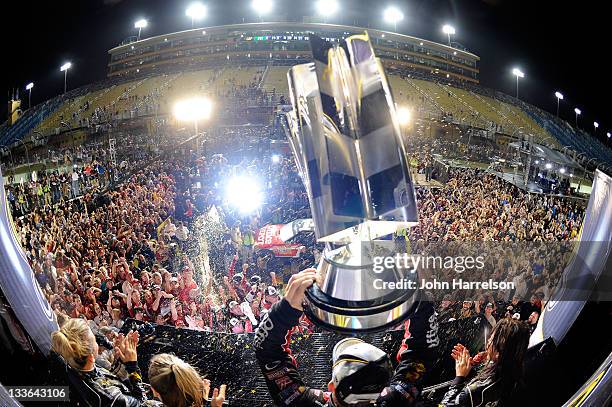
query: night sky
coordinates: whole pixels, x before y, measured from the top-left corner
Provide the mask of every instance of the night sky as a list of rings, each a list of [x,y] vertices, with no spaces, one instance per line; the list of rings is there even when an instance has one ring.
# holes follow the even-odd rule
[[[603,30],[610,21],[605,2],[594,2],[590,7],[581,2],[530,0],[403,0],[340,0],[342,12],[327,21],[341,23],[384,29],[393,29],[382,20],[383,9],[388,5],[397,5],[406,16],[397,28],[399,32],[444,43],[447,37],[440,31],[444,22],[456,26],[457,34],[453,39],[481,57],[480,72],[482,85],[515,94],[515,78],[511,73],[512,66],[519,66],[527,76],[520,82],[520,97],[554,113],[556,109],[555,90],[561,91],[566,96],[561,106],[561,115],[573,123],[574,117],[573,109],[577,106],[582,110],[581,127],[592,132],[594,119],[601,123],[597,133],[604,140],[606,131],[612,131],[612,120],[608,115],[604,96],[612,93],[608,59],[609,41]],[[142,17],[149,19],[149,27],[142,32],[144,37],[192,28],[191,22],[185,15],[185,10],[190,1],[176,0],[65,0],[56,1],[12,2],[10,15],[5,9],[2,29],[5,61],[1,87],[5,91],[0,116],[6,120],[6,102],[12,88],[20,87],[20,93],[26,95],[24,87],[30,80],[35,83],[32,99],[35,104],[54,96],[63,91],[63,75],[58,68],[67,59],[74,64],[68,75],[68,87],[72,88],[105,78],[108,59],[107,51],[135,32],[133,22]],[[199,24],[204,26],[253,21],[257,18],[250,5],[251,0],[202,0],[208,7],[209,16]],[[314,1],[275,0],[274,12],[265,19],[272,21],[281,19],[301,21],[302,16],[314,16]]]

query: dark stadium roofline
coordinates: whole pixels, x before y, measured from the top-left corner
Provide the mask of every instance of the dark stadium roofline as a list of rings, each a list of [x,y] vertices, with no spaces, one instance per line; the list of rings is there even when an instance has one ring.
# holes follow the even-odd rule
[[[439,48],[447,52],[456,52],[480,61],[480,57],[470,52],[458,48],[454,48],[447,45],[416,37],[387,31],[369,28],[336,24],[314,23],[280,22],[265,22],[263,23],[245,23],[205,27],[164,34],[117,46],[108,51],[109,54],[122,50],[127,49],[135,44],[142,45],[154,44],[163,41],[165,37],[169,39],[186,38],[191,37],[193,33],[204,31],[215,31],[234,28],[235,29],[261,27],[262,30],[268,27],[279,27],[286,26],[293,29],[304,27],[305,29],[318,27],[319,28],[335,28],[351,30],[367,31],[370,33],[377,33],[379,37],[383,35],[418,42],[422,42],[426,45]]]

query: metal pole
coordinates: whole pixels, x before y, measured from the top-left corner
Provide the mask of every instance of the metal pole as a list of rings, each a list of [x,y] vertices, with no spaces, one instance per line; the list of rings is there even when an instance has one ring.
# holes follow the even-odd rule
[[[451,45],[451,38],[450,33],[447,33],[448,35],[449,48]]]
[[[141,27],[139,27],[137,39],[137,41],[139,41],[141,33]]]
[[[557,98],[557,117],[559,117],[559,110],[560,100],[561,99]]]
[[[519,78],[517,74],[516,79],[516,98],[519,99]]]
[[[65,71],[64,69],[65,75],[64,91],[64,93],[66,93],[67,85],[67,70],[68,72],[67,68]]]
[[[31,106],[31,97],[32,89],[30,89],[29,91],[28,106],[28,110]]]

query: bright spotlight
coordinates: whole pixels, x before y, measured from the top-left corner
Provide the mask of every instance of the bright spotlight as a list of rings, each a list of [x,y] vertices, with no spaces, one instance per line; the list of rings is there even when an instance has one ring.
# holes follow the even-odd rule
[[[536,165],[539,164],[539,160],[535,160],[535,163]]]
[[[384,17],[385,21],[395,25],[396,26],[399,21],[403,20],[404,16],[402,12],[397,8],[393,6],[389,6],[384,12]]]
[[[599,123],[595,121],[594,123],[593,123],[595,128],[597,129],[599,127]]]
[[[525,75],[520,69],[516,68],[515,67],[512,71],[513,75],[517,76],[518,77],[523,78]]]
[[[26,90],[30,90],[34,87],[34,83],[32,82],[30,83],[28,83],[25,88]]]
[[[181,121],[196,121],[209,118],[212,111],[212,103],[209,99],[196,97],[194,98],[183,100],[176,103],[174,109],[174,116]]]
[[[141,19],[137,21],[136,20],[134,27],[138,29],[146,28],[148,24],[148,23],[146,19]]]
[[[552,164],[550,163],[546,163],[545,167],[546,169],[550,169],[552,168]]]
[[[581,114],[581,110],[579,108],[575,108],[574,110],[576,115],[580,115]]]
[[[227,182],[225,190],[225,200],[230,206],[237,209],[244,214],[251,213],[259,209],[263,202],[263,193],[261,192],[259,184],[256,179],[244,176],[236,176]]]
[[[397,116],[399,124],[402,126],[409,124],[411,116],[410,111],[409,109],[405,107],[400,107],[402,108],[397,109]]]
[[[611,133],[609,132],[607,132],[607,137],[610,138],[611,137]]]
[[[261,16],[268,13],[272,10],[272,0],[253,0],[252,3],[252,8],[256,11],[259,16]]]
[[[563,100],[564,97],[563,94],[557,91],[558,92],[555,92],[556,99],[557,98],[561,100]]]
[[[197,3],[192,3],[186,10],[186,15],[192,19],[193,20],[199,20],[205,17],[207,13],[207,8],[201,3],[195,2]]]
[[[280,156],[276,154],[272,155],[272,162],[275,163],[279,163],[280,161]]]
[[[447,24],[443,26],[443,32],[448,35],[454,35],[456,32],[455,28],[452,26]]]
[[[66,71],[71,68],[72,65],[71,62],[66,62],[60,67],[60,71],[62,72]]]
[[[316,4],[316,8],[318,13],[323,16],[329,16],[334,14],[338,11],[339,7],[338,1],[334,0],[319,0]]]
[[[566,171],[566,169],[564,168],[562,168],[559,170],[561,174],[564,174]]]

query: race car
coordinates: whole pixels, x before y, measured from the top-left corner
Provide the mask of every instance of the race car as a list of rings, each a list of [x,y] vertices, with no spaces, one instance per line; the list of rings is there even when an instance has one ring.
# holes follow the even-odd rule
[[[304,240],[310,240],[314,239],[314,224],[312,219],[299,219],[286,224],[273,224],[264,226],[257,231],[254,247],[255,253],[263,253],[270,254],[275,257],[284,258],[298,258],[307,251]]]

